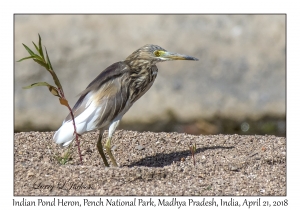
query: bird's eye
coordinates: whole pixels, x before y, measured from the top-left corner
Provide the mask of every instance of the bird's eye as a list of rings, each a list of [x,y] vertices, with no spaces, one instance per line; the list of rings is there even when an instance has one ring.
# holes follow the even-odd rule
[[[154,53],[154,54],[156,57],[160,57],[161,53],[160,51],[156,50]]]

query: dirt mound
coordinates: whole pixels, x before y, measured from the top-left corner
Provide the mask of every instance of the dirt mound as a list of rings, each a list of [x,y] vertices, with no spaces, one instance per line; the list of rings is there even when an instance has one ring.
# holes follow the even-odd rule
[[[98,132],[93,132],[83,135],[81,139],[81,148],[83,156],[83,165],[80,165],[76,143],[72,144],[69,151],[61,148],[52,141],[53,132],[24,132],[15,134],[14,153],[14,196],[41,195],[149,195],[231,195],[286,195],[286,138],[273,136],[243,135],[217,135],[199,136],[177,133],[161,133],[145,132],[141,133],[133,131],[118,130],[115,134],[112,141],[114,152],[119,168],[106,168],[96,148],[96,144]],[[195,166],[189,147],[196,143]]]

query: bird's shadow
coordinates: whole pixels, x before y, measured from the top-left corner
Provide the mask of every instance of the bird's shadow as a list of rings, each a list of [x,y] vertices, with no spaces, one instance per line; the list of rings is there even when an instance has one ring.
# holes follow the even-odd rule
[[[159,153],[153,156],[148,156],[138,161],[132,163],[128,165],[124,165],[124,166],[131,167],[137,166],[156,167],[162,167],[170,165],[174,162],[179,161],[181,161],[182,158],[186,158],[187,156],[191,156],[191,151],[189,150],[184,150],[186,151],[181,151],[169,153],[168,154],[164,153]],[[232,146],[228,147],[218,146],[215,146],[211,147],[205,147],[196,149],[195,155],[197,153],[204,152],[205,150],[224,149],[230,149],[235,148]]]

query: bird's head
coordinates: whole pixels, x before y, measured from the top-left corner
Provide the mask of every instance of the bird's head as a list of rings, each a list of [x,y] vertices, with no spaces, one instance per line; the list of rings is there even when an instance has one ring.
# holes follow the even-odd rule
[[[183,55],[181,54],[169,52],[161,47],[156,45],[148,44],[144,46],[135,51],[129,56],[125,60],[131,64],[129,65],[135,65],[138,63],[144,63],[148,62],[154,65],[159,62],[165,61],[180,60],[198,60],[198,59],[187,55]]]

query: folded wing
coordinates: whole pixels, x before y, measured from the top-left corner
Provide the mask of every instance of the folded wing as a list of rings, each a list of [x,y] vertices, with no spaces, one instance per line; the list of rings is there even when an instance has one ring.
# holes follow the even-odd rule
[[[106,69],[93,81],[89,85],[81,94],[81,95],[77,102],[73,108],[73,112],[75,120],[77,133],[82,134],[86,132],[101,128],[107,125],[121,114],[122,116],[127,111],[130,106],[127,102],[129,95],[128,90],[121,85],[127,77],[125,76],[128,72],[128,66],[122,62],[119,62],[112,65]],[[61,146],[67,146],[75,139],[73,123],[70,113],[64,121],[62,125],[54,135],[53,140]]]

